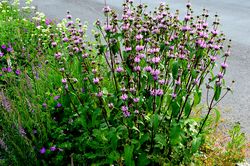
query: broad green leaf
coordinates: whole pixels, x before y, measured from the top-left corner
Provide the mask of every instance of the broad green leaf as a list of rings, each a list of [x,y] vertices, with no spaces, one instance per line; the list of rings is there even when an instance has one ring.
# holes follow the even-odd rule
[[[194,95],[194,107],[200,103],[201,99],[201,92],[200,91],[196,91]]]
[[[223,89],[219,86],[215,86],[215,101],[218,101],[220,97],[221,93],[221,89]]]
[[[185,106],[185,116],[188,116],[191,110],[191,99],[189,98],[188,97],[187,102]]]
[[[125,164],[127,166],[134,166],[135,164],[133,158],[133,151],[134,147],[129,145],[125,145],[124,153],[126,154],[124,154]]]
[[[147,154],[145,153],[143,153],[139,155],[139,158],[137,164],[139,166],[145,166],[149,164],[150,164],[150,160],[147,158]]]
[[[176,144],[180,143],[181,139],[180,135],[181,137],[181,129],[180,125],[175,123],[175,125],[174,123],[172,127],[171,125],[170,134],[170,142],[172,145],[176,145]]]
[[[149,140],[149,134],[147,132],[146,134],[142,135],[140,139],[141,140],[139,140],[141,145],[145,142]]]
[[[153,127],[155,131],[158,127],[159,123],[159,118],[158,114],[154,114],[153,119]]]
[[[172,74],[174,79],[177,79],[178,73],[179,65],[178,61],[174,61],[176,62],[173,62],[172,67]]]
[[[173,116],[175,117],[179,114],[180,110],[180,106],[178,102],[176,101],[174,102],[173,102],[171,106],[172,106]]]
[[[194,138],[194,140],[192,142],[192,149],[191,147],[192,153],[198,152],[197,151],[199,148],[201,144],[201,137],[197,137],[199,138]]]

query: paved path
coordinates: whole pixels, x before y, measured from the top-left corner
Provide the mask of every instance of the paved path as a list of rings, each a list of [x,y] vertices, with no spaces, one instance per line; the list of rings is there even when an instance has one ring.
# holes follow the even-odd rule
[[[227,75],[228,80],[236,80],[236,82],[233,95],[228,95],[225,99],[222,104],[224,112],[223,117],[233,122],[239,121],[241,123],[243,130],[250,135],[250,69],[250,35],[250,1],[248,0],[197,0],[192,0],[193,7],[195,14],[199,15],[205,6],[209,11],[211,15],[218,13],[221,17],[222,29],[228,37],[233,40],[233,53],[229,63],[230,66]],[[66,15],[66,11],[69,10],[73,16],[81,18],[83,20],[90,22],[90,29],[92,26],[93,21],[98,18],[102,18],[102,14],[103,0],[33,0],[34,5],[38,6],[39,10],[44,12],[48,17],[61,19]],[[168,0],[167,3],[169,3],[171,8],[183,10],[184,12],[186,0]],[[109,5],[119,10],[121,3],[125,0],[107,0]],[[149,4],[150,8],[153,8],[163,0],[140,0]]]

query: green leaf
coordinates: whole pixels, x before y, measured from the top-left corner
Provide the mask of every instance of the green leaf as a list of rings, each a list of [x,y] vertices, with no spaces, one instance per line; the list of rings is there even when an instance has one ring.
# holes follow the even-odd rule
[[[213,110],[214,110],[216,115],[215,120],[216,123],[218,123],[220,119],[221,116],[220,112],[217,108],[213,108]]]
[[[166,44],[165,43],[161,43],[160,46],[160,52],[164,51],[166,48]]]
[[[166,145],[166,136],[162,134],[156,134],[155,138],[153,139],[156,141],[157,145],[160,149],[164,148]]]
[[[192,69],[191,72],[192,78],[196,78],[197,77],[197,73],[196,70]]]
[[[215,101],[218,101],[220,97],[221,93],[221,89],[223,89],[219,86],[216,86],[215,89]]]
[[[180,110],[180,106],[178,102],[176,101],[177,102],[173,102],[171,106],[172,106],[173,116],[174,117],[175,117],[179,114]]]
[[[114,55],[115,55],[119,52],[120,48],[120,43],[118,42],[116,43],[111,46],[111,50],[113,54]]]
[[[201,137],[197,137],[199,138],[194,138],[194,140],[192,142],[192,148],[191,149],[192,153],[198,152],[197,151],[199,148],[201,144]]]
[[[170,134],[170,142],[172,145],[176,145],[176,144],[180,143],[181,137],[180,138],[181,134],[181,128],[179,124],[175,123],[174,123],[172,127],[171,125]]]
[[[201,91],[197,91],[194,95],[194,107],[200,103],[201,99]]]
[[[149,134],[147,133],[145,134],[142,136],[141,136],[140,140],[139,140],[141,145],[145,142],[149,140]]]
[[[158,128],[159,122],[159,118],[158,114],[154,114],[153,119],[153,126],[154,130]]]
[[[113,164],[115,160],[116,162],[118,160],[120,156],[118,152],[114,151],[112,151],[108,156],[108,160],[110,164]]]
[[[143,153],[139,155],[139,158],[137,164],[139,166],[145,166],[149,164],[150,164],[150,160],[147,158],[147,154],[145,153]]]
[[[134,166],[135,164],[133,158],[133,151],[134,147],[129,145],[125,145],[125,150],[124,148],[125,153],[124,157],[125,161],[125,165],[128,166]]]
[[[140,132],[140,131],[137,127],[133,126],[132,129],[138,132],[139,134]]]
[[[189,98],[188,97],[187,102],[185,106],[185,116],[188,116],[191,110],[191,99]]]
[[[176,62],[173,62],[172,67],[172,74],[174,79],[177,79],[178,73],[179,65],[178,61],[174,61]]]

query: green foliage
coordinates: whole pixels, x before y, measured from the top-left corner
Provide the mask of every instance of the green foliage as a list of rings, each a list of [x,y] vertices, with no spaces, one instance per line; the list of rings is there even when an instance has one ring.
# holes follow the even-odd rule
[[[112,164],[117,165],[187,165],[193,162],[204,144],[207,130],[211,123],[210,113],[215,111],[217,115],[216,122],[220,117],[220,112],[214,108],[223,97],[225,83],[224,78],[213,74],[215,63],[213,59],[214,55],[221,55],[222,48],[218,50],[217,46],[223,45],[223,35],[212,32],[202,35],[197,25],[194,33],[190,30],[185,30],[186,26],[194,24],[194,19],[180,21],[176,12],[173,17],[167,14],[170,9],[162,3],[154,13],[147,14],[143,4],[135,7],[133,3],[125,3],[124,14],[134,18],[118,19],[116,13],[105,6],[104,11],[108,21],[103,28],[100,22],[96,21],[96,27],[98,31],[94,31],[95,41],[89,41],[86,36],[86,26],[82,24],[80,20],[73,21],[68,13],[67,18],[57,24],[41,13],[37,13],[29,20],[33,11],[29,8],[21,9],[4,1],[1,5],[0,18],[1,43],[0,101],[0,136],[1,146],[0,161],[7,165],[108,165]],[[202,86],[206,77],[211,76],[207,83],[207,93],[212,93],[212,99],[207,99],[207,113],[205,117],[194,117],[194,109],[201,103],[202,95]],[[243,146],[242,142],[243,138],[239,132],[239,128],[235,127],[231,134],[234,138],[228,147]],[[225,64],[220,67],[220,72],[224,75],[226,71]],[[207,26],[203,24],[204,30],[208,31]],[[211,43],[213,47],[203,46]],[[188,6],[188,15],[192,13]]]

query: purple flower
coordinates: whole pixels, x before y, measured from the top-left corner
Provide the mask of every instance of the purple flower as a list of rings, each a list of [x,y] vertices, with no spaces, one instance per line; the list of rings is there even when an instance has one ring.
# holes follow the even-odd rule
[[[132,93],[136,92],[135,88],[133,87],[131,87],[129,91]]]
[[[186,5],[187,8],[190,8],[191,7],[191,3],[189,1]]]
[[[4,54],[4,52],[3,54],[0,50],[0,56],[1,58]]]
[[[67,79],[65,78],[63,78],[62,81],[63,84],[66,84],[67,83]]]
[[[69,13],[67,16],[68,19],[72,19],[72,17]]]
[[[51,148],[50,146],[50,151],[54,152],[54,150],[55,152],[57,148],[55,147],[57,146],[52,146]]]
[[[86,53],[82,55],[82,58],[87,58],[89,55]]]
[[[224,70],[225,69],[228,67],[228,64],[224,62],[222,64],[221,62],[221,66]]]
[[[57,43],[55,42],[53,42],[51,43],[52,47],[56,47],[57,45]]]
[[[14,49],[12,47],[8,47],[7,50],[7,52],[10,52]]]
[[[7,48],[6,45],[2,45],[1,47],[2,49],[6,49]]]
[[[47,106],[46,102],[45,104],[44,102],[42,105],[43,108],[46,108]]]
[[[141,58],[146,58],[146,55],[144,54],[139,54],[138,57]]]
[[[172,92],[171,96],[174,100],[177,96],[177,94],[173,93]]]
[[[140,58],[138,56],[136,57],[135,57],[134,61],[135,63],[139,63],[140,62]]]
[[[150,95],[152,96],[156,96],[156,90],[154,89],[152,90],[150,90]]]
[[[42,154],[45,154],[46,150],[45,146],[44,148],[43,146],[40,150],[41,155]]]
[[[98,84],[100,80],[98,79],[100,78],[94,78],[93,81],[94,84]]]
[[[63,40],[63,42],[68,42],[70,40],[66,37],[64,37]]]
[[[25,136],[26,134],[25,130],[23,129],[25,128],[19,127],[19,132],[21,136]]]
[[[125,24],[123,25],[122,26],[122,30],[124,30],[124,31],[129,29],[129,24]]]
[[[62,104],[61,103],[57,103],[56,108],[58,108],[62,107]]]
[[[136,36],[136,40],[141,40],[143,37],[143,35],[139,34],[137,35]]]
[[[112,9],[108,6],[105,6],[103,9],[104,14],[105,13],[109,13],[111,10]]]
[[[55,53],[55,57],[56,59],[60,59],[62,55],[59,51],[58,53]]]
[[[122,110],[124,115],[124,117],[129,117],[130,116],[130,112],[128,111],[128,107],[126,106],[122,106]]]
[[[8,67],[7,70],[7,72],[12,72],[12,68],[10,67]]]
[[[181,79],[179,77],[179,79],[175,81],[176,86],[177,85],[180,85],[181,83]]]
[[[219,50],[220,48],[220,46],[219,45],[215,45],[212,47],[216,50]]]
[[[16,72],[15,70],[16,75],[20,75],[21,73],[21,71],[17,69]]]
[[[103,96],[103,92],[101,91],[99,92],[98,92],[96,96],[98,97],[102,97]]]
[[[217,57],[215,56],[210,56],[210,58],[212,62],[216,61]]]
[[[139,72],[141,70],[140,66],[135,66],[134,69],[135,72]]]
[[[136,51],[140,51],[144,50],[144,46],[137,45],[136,47]]]
[[[92,69],[92,73],[95,74],[97,73],[97,69]]]
[[[215,29],[214,28],[211,32],[214,36],[218,35],[219,32]]]
[[[202,48],[206,48],[207,46],[206,42],[203,40],[199,39],[197,42],[198,45]]]
[[[153,62],[151,63],[158,64],[160,61],[160,57],[153,57],[151,61]]]
[[[118,67],[116,70],[116,72],[120,73],[124,71],[122,67]]]
[[[50,19],[46,18],[45,20],[45,24],[48,25],[52,22]]]
[[[127,52],[132,50],[132,48],[130,47],[125,47],[125,51]]]
[[[186,15],[184,19],[186,20],[184,21],[187,21],[191,19],[191,16],[190,15]]]
[[[151,72],[152,69],[151,66],[147,66],[143,68],[145,69],[144,70],[147,72]]]
[[[2,70],[4,72],[8,71],[7,70],[7,68],[3,67]]]
[[[110,32],[112,30],[112,26],[110,25],[106,25],[104,28],[106,32]]]
[[[135,98],[132,100],[136,103],[140,102],[139,101],[139,98]]]
[[[61,96],[56,96],[55,95],[54,100],[58,100],[60,97]]]
[[[163,79],[158,81],[160,85],[164,85],[165,84],[165,80]]]
[[[121,99],[124,101],[128,99],[128,96],[126,94],[122,94]]]
[[[152,76],[158,76],[160,74],[160,70],[156,69],[154,70],[153,68],[150,73],[151,73]]]
[[[77,54],[79,52],[79,48],[78,47],[74,47],[73,49]]]
[[[222,79],[224,75],[223,76],[223,72],[222,74],[221,72],[217,74],[217,77],[220,79]]]
[[[157,97],[158,96],[162,96],[164,92],[163,91],[162,89],[157,89],[156,92]]]
[[[67,25],[65,26],[70,27],[72,24],[73,26],[73,21],[68,21]]]

